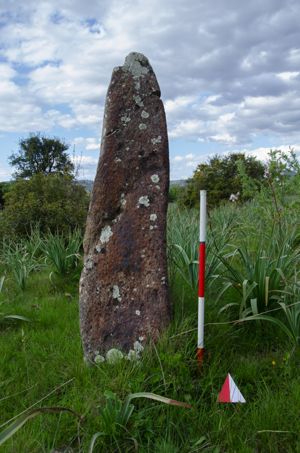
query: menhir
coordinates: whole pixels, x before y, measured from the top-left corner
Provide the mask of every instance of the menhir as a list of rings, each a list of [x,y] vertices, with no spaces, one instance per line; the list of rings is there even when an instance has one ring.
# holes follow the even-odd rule
[[[126,58],[123,66],[114,68],[106,100],[100,158],[92,193],[84,240],[84,265],[80,282],[80,324],[85,358],[92,362],[97,354],[103,354],[114,347],[130,355],[134,349],[140,351],[148,340],[156,340],[163,329],[168,325],[170,318],[170,309],[168,297],[166,244],[166,221],[169,174],[168,140],[166,122],[163,104],[160,98],[160,89],[151,65],[144,55],[131,52]]]

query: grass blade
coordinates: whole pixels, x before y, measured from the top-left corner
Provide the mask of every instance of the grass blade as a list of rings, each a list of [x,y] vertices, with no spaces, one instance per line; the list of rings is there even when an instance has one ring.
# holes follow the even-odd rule
[[[139,398],[145,398],[154,400],[170,405],[188,408],[191,408],[192,406],[186,403],[175,400],[152,393],[145,392],[141,392],[139,393],[129,394],[126,399],[127,399],[129,403],[132,399]]]
[[[0,433],[0,446],[16,433],[24,424],[31,419],[41,414],[48,413],[57,413],[66,412],[70,413],[80,419],[81,419],[81,416],[72,410],[67,408],[61,407],[46,407],[44,408],[34,409],[24,414],[18,418],[5,429]]]

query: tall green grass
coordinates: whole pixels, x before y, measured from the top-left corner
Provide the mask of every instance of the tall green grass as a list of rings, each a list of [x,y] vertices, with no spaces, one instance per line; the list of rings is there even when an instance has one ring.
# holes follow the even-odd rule
[[[225,206],[209,213],[207,266],[206,317],[209,321],[205,328],[206,355],[203,367],[199,370],[196,359],[196,298],[198,247],[198,211],[179,211],[174,205],[169,211],[168,226],[168,251],[172,301],[178,315],[155,346],[151,343],[147,346],[139,362],[122,361],[113,365],[105,362],[89,368],[84,364],[78,322],[78,282],[71,279],[80,262],[81,237],[69,248],[69,238],[45,236],[34,255],[39,267],[28,274],[24,291],[18,286],[11,269],[2,262],[1,273],[6,272],[4,286],[0,294],[1,312],[19,313],[32,321],[21,326],[0,324],[0,431],[8,426],[7,422],[27,410],[56,407],[71,409],[82,417],[80,424],[66,413],[45,415],[29,421],[3,444],[3,451],[10,453],[21,451],[32,453],[58,451],[89,452],[87,451],[180,453],[203,452],[300,452],[300,423],[296,415],[300,404],[299,361],[299,316],[294,304],[299,298],[298,228],[294,212],[286,215],[285,235],[278,234],[267,213],[254,201],[244,206]],[[134,411],[130,409],[121,423],[119,418],[126,396],[135,393],[154,393],[190,404],[191,409],[161,405],[157,402],[136,401]],[[232,374],[248,403],[241,406],[221,405],[217,403],[217,397],[228,371]],[[252,308],[254,299],[260,300],[265,315],[278,320],[288,329],[288,333],[280,324],[261,319],[255,322],[233,323],[241,307]],[[51,285],[49,273],[61,275],[68,288]],[[237,310],[219,312],[220,308],[237,302]],[[240,277],[234,280],[228,263]],[[222,293],[225,283],[232,286]],[[261,217],[254,216],[252,212],[261,212]],[[270,280],[266,292],[266,276]],[[257,294],[259,284],[262,296]],[[31,253],[27,245],[25,253]]]
[[[51,267],[53,271],[57,276],[64,277],[72,272],[78,265],[81,257],[80,252],[82,241],[81,233],[77,230],[71,232],[66,236],[58,233],[56,234],[50,233],[42,240],[42,251],[46,259],[46,261]]]

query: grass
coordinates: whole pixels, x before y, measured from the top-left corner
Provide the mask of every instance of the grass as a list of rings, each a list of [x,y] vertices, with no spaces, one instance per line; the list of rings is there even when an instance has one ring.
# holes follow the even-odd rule
[[[197,297],[193,277],[189,278],[189,270],[170,259],[171,295],[174,308],[174,321],[156,345],[148,344],[140,362],[122,361],[114,365],[103,363],[88,368],[83,360],[78,317],[78,284],[70,273],[59,282],[48,277],[53,268],[50,264],[30,273],[22,291],[5,267],[0,268],[0,275],[7,271],[0,296],[1,312],[18,314],[32,321],[0,325],[0,419],[1,431],[5,423],[28,408],[53,407],[69,408],[82,416],[80,424],[77,418],[66,412],[39,415],[28,422],[0,448],[6,453],[63,451],[88,452],[95,433],[107,433],[96,438],[94,452],[156,452],[160,453],[221,452],[300,452],[300,420],[297,415],[300,405],[299,350],[292,348],[284,333],[271,323],[257,322],[232,324],[230,314],[226,312],[219,314],[220,308],[227,304],[240,301],[238,292],[230,289],[216,302],[223,281],[214,276],[227,270],[216,258],[217,253],[227,253],[227,243],[241,245],[243,238],[241,231],[241,218],[247,219],[247,208],[222,208],[210,216],[214,237],[209,254],[212,265],[206,303],[206,358],[202,369],[198,368],[195,358]],[[117,425],[110,435],[103,414],[107,414],[108,396],[118,404],[130,394],[141,392],[155,393],[190,404],[191,408],[175,407],[144,399],[133,400],[135,408],[125,426]],[[170,233],[174,243],[185,249],[191,262],[198,258],[191,247],[197,240],[197,213],[190,212],[189,227],[184,235],[185,215],[175,210],[170,213]],[[215,401],[228,372],[232,375],[247,401],[244,405],[222,405]],[[181,240],[174,230],[181,221]],[[260,218],[259,232],[265,222]],[[42,254],[38,259],[44,263]]]

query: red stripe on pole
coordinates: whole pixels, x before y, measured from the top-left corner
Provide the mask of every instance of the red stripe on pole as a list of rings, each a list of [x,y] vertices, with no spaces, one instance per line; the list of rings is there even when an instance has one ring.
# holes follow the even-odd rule
[[[200,297],[204,297],[205,285],[205,242],[200,242],[199,247],[199,276],[198,295]]]

